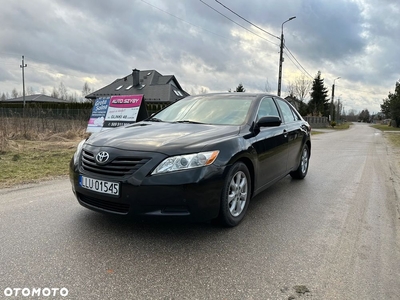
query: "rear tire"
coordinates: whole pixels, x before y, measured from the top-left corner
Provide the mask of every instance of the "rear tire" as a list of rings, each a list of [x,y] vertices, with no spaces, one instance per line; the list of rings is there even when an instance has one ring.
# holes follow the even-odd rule
[[[308,171],[309,161],[310,154],[308,145],[306,143],[303,147],[300,159],[300,162],[297,170],[290,173],[290,176],[295,179],[302,179],[306,177]]]
[[[237,162],[230,169],[226,178],[221,196],[221,203],[219,220],[222,225],[229,227],[233,227],[239,224],[243,219],[249,205],[251,193],[251,179],[249,171],[245,164],[241,162]]]

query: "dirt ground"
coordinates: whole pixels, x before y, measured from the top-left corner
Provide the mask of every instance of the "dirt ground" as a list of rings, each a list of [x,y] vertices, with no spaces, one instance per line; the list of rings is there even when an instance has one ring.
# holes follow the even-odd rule
[[[396,193],[396,197],[398,201],[399,205],[400,203],[400,148],[398,144],[393,142],[394,139],[389,136],[391,135],[395,135],[397,143],[400,139],[400,132],[384,132],[383,135],[385,139],[386,143],[386,150],[389,157],[391,174],[391,178],[390,179],[393,183],[394,188]]]

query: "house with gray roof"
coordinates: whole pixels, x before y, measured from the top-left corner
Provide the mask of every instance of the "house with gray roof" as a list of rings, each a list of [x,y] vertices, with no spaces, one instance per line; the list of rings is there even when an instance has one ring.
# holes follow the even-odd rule
[[[117,79],[110,84],[96,91],[91,93],[86,96],[87,99],[95,100],[96,98],[120,95],[139,95],[144,94],[143,98],[147,104],[156,104],[167,105],[190,95],[185,91],[184,91],[174,75],[163,75],[155,70],[141,70],[133,69],[132,73],[122,78]]]
[[[286,100],[291,104],[298,110],[300,109],[301,101],[294,96],[292,97],[293,96],[288,96],[284,98]]]

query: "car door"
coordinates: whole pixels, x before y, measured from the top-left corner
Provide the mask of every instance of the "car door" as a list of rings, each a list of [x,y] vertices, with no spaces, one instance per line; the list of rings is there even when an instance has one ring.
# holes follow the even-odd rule
[[[288,149],[287,172],[292,170],[298,166],[303,143],[304,131],[301,130],[301,119],[300,117],[287,102],[281,99],[277,98],[276,101],[278,105],[283,116],[284,122],[286,126],[288,142]]]
[[[285,175],[288,154],[288,140],[286,132],[286,125],[282,124],[280,126],[268,127],[260,127],[253,146],[257,152],[258,166],[256,172],[257,172],[256,189],[270,184]],[[265,97],[261,100],[256,119],[256,123],[261,117],[270,116],[281,116],[275,103],[271,97]]]

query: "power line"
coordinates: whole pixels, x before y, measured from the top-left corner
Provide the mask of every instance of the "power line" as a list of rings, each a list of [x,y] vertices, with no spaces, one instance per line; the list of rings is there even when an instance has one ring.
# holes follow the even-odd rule
[[[214,35],[224,38],[224,39],[233,40],[233,39],[223,36],[208,30],[204,28],[193,24],[168,12],[162,9],[147,2],[143,0],[140,0],[144,3],[156,9],[173,17],[183,22],[192,26],[203,30]]]
[[[312,77],[309,73],[300,63],[291,52],[287,46],[285,44],[284,47],[290,54],[295,60],[297,63],[304,71],[309,77],[313,79],[313,75]]]
[[[204,5],[208,6],[208,7],[224,17],[242,28],[251,33],[268,42],[273,44],[277,46],[279,46],[279,45],[265,38],[250,30],[233,20],[217,10],[206,3],[202,0],[200,0]]]
[[[270,33],[253,23],[243,17],[226,6],[217,0],[215,0],[215,1],[226,9],[228,10],[243,20],[260,30],[269,35],[274,37],[278,39],[280,39],[279,37],[274,35]]]
[[[267,34],[272,36],[280,40],[282,39],[274,35],[269,32],[268,32],[263,29],[240,15],[228,7],[217,0],[214,1],[216,2],[243,20],[248,23]],[[301,64],[286,46],[285,44],[284,46],[288,51],[293,58],[297,63],[297,65],[294,63],[292,59],[288,56],[287,56],[292,62],[299,70],[307,75],[311,78],[314,78],[309,73]],[[243,28],[249,31],[249,30],[245,28],[241,25],[226,16],[201,0],[200,0],[201,2],[209,7],[229,20],[233,22]],[[251,33],[256,34],[254,33],[250,31]],[[298,65],[299,66],[301,67],[299,69]],[[280,41],[283,42],[285,41]]]
[[[305,72],[301,69],[300,68],[291,58],[292,57],[288,56],[287,57],[293,64],[300,72],[304,73]]]

